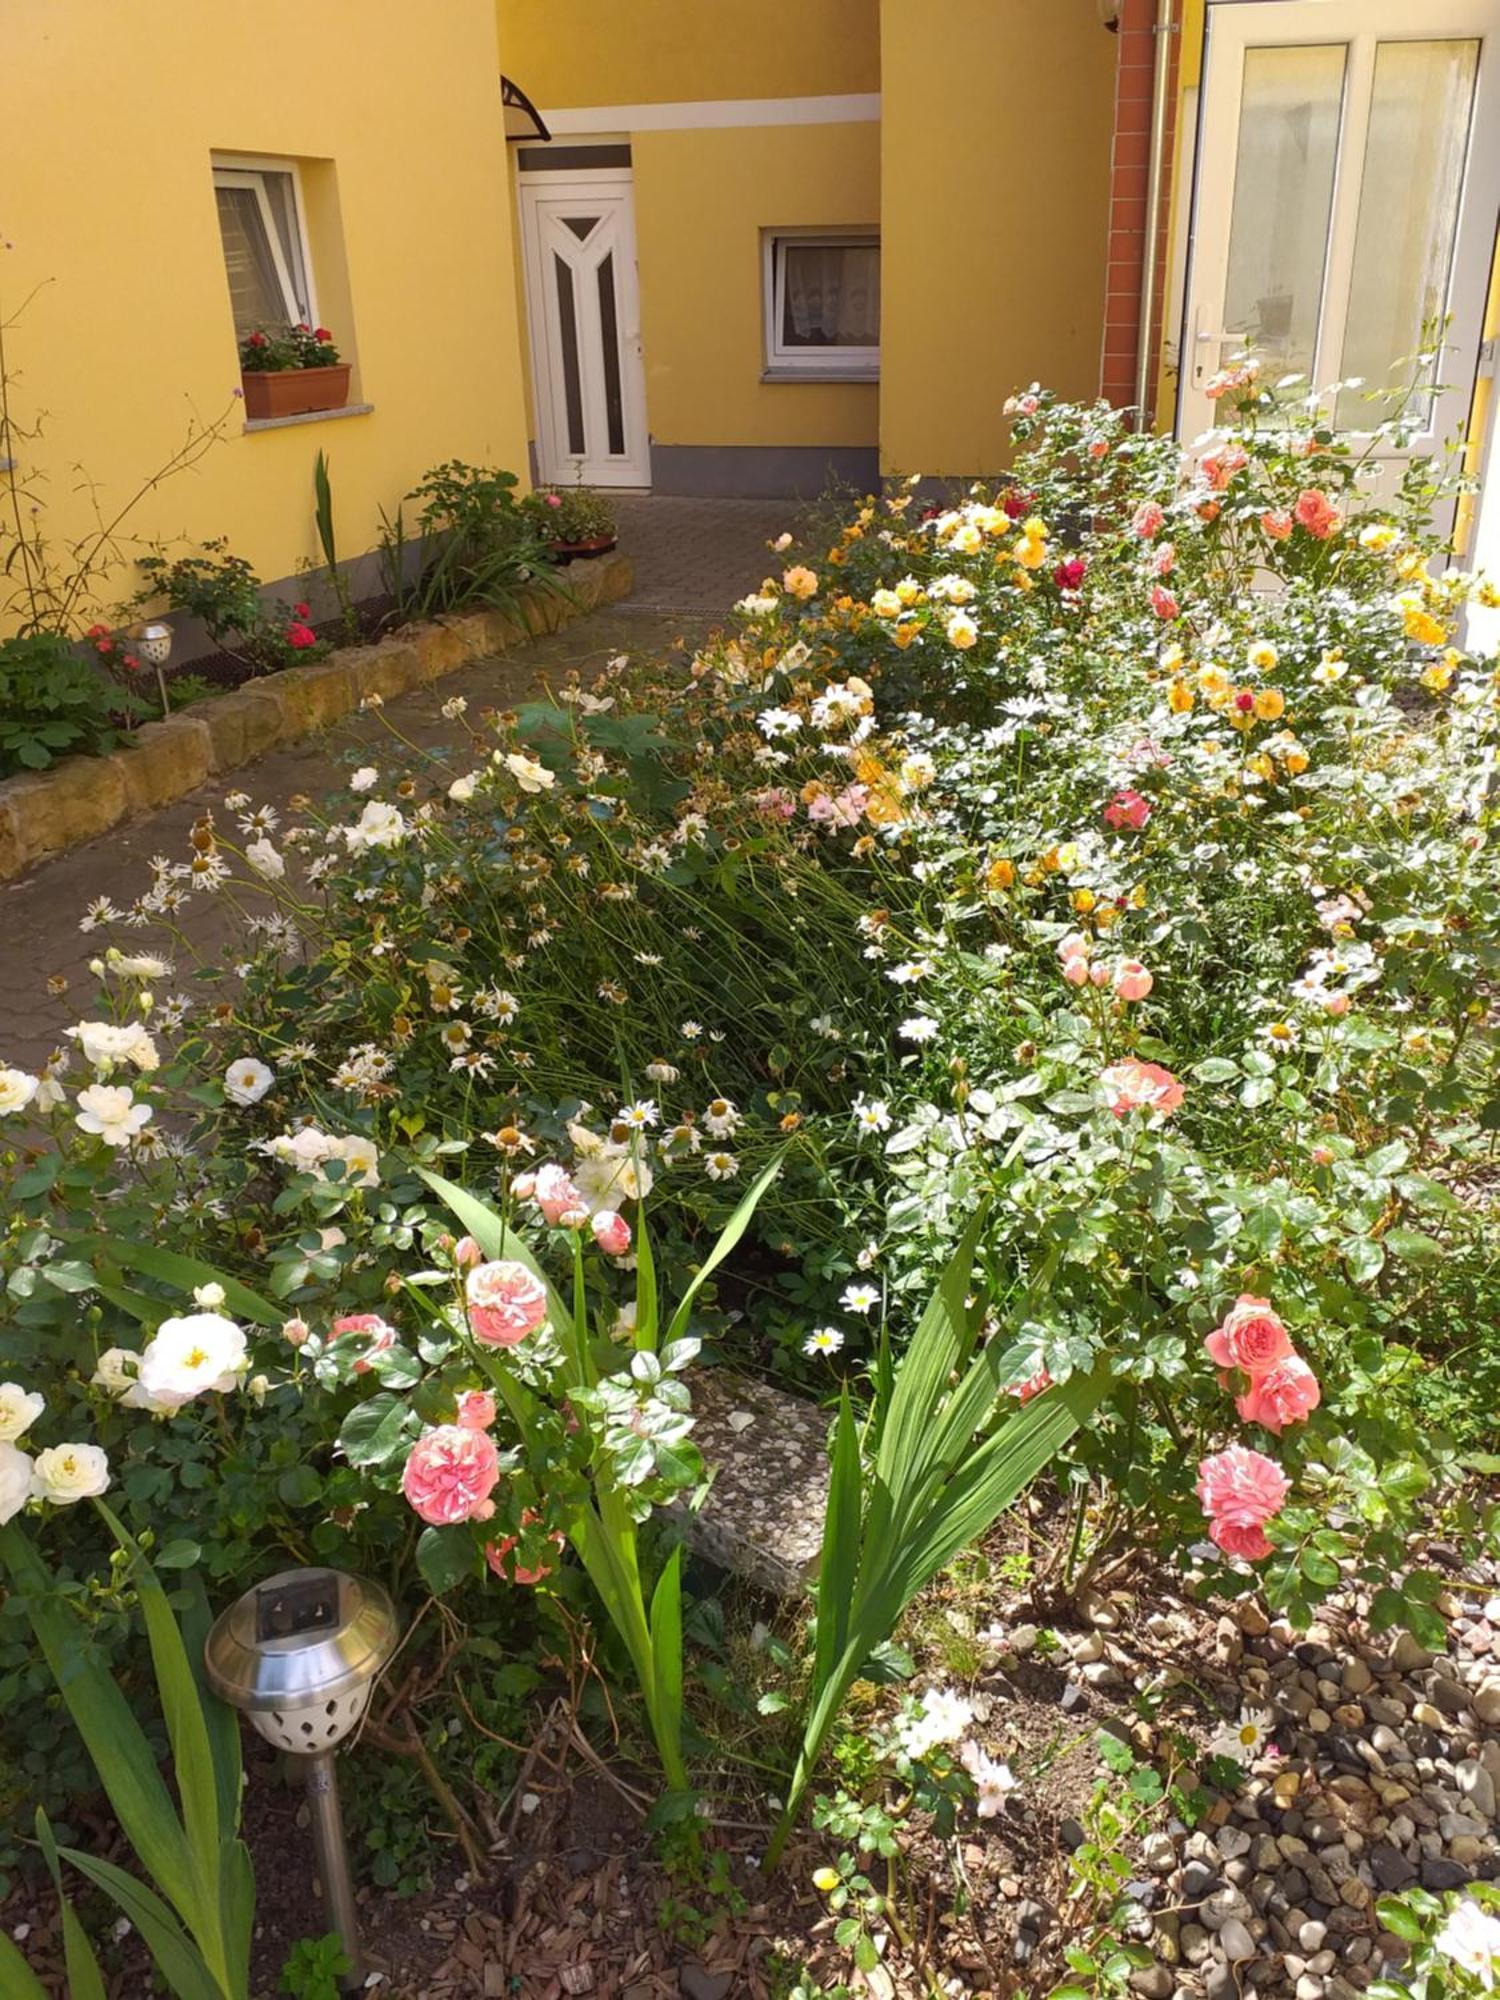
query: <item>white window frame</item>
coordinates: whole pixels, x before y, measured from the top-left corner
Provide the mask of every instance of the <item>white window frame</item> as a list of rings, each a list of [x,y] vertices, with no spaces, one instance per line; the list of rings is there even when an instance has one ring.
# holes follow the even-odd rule
[[[320,324],[315,279],[301,178],[297,161],[288,157],[216,154],[212,157],[213,185],[251,190],[255,195],[268,240],[289,326],[304,318],[283,253],[280,235],[265,178],[269,173],[290,177],[294,223],[306,281],[306,322],[311,328]]]
[[[764,310],[765,380],[807,379],[873,382],[879,379],[880,346],[787,347],[781,339],[785,304],[785,246],[793,243],[831,249],[880,247],[880,233],[877,227],[827,228],[819,226],[798,226],[762,230],[762,287]]]

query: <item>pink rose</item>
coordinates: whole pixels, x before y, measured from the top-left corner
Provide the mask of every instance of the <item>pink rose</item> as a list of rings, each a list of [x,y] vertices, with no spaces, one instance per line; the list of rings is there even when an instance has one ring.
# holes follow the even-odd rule
[[[1110,970],[1106,964],[1100,962],[1092,965],[1089,969],[1089,977],[1092,984],[1097,987],[1102,988],[1110,983]]]
[[[1236,1398],[1236,1407],[1242,1421],[1256,1423],[1278,1435],[1287,1424],[1303,1422],[1321,1400],[1320,1386],[1313,1370],[1301,1357],[1294,1353],[1286,1356],[1264,1373],[1253,1377],[1248,1392]]]
[[[1341,1018],[1349,1012],[1351,1002],[1349,994],[1340,990],[1328,995],[1324,1002],[1324,1012],[1335,1018]]]
[[[1157,577],[1165,577],[1173,572],[1176,561],[1175,543],[1166,542],[1159,547],[1152,559],[1152,567]]]
[[[476,1430],[488,1430],[496,1422],[497,1408],[494,1396],[486,1390],[469,1390],[460,1394],[457,1400],[457,1424],[462,1428]]]
[[[1062,967],[1062,975],[1070,985],[1081,986],[1089,981],[1089,961],[1079,954],[1065,960]]]
[[[466,1235],[458,1240],[452,1247],[452,1254],[456,1265],[462,1269],[470,1268],[483,1260],[483,1252],[481,1247],[473,1237]]]
[[[519,1537],[511,1534],[485,1546],[485,1555],[489,1568],[498,1578],[507,1579],[504,1558],[518,1545]],[[533,1567],[515,1566],[509,1573],[508,1579],[523,1585],[534,1585],[551,1573],[554,1567],[552,1563],[543,1563]],[[526,1509],[521,1517],[523,1528],[534,1524],[540,1517],[535,1510]],[[560,1550],[565,1546],[565,1538],[561,1532],[553,1531],[546,1538]]]
[[[1218,453],[1207,456],[1202,463],[1202,470],[1211,488],[1216,491],[1224,491],[1237,473],[1248,464],[1248,456],[1242,448],[1234,444],[1227,444]]]
[[[754,794],[752,800],[755,810],[764,818],[790,820],[796,816],[798,802],[795,794],[786,787],[771,787]]]
[[[1103,816],[1105,823],[1117,830],[1128,826],[1134,830],[1142,830],[1154,810],[1151,802],[1137,791],[1127,788],[1116,793],[1110,804],[1104,809]]]
[[[1177,619],[1180,614],[1180,607],[1174,594],[1160,582],[1153,587],[1151,594],[1151,608],[1158,618],[1167,622]]]
[[[1102,1071],[1101,1081],[1110,1095],[1110,1108],[1117,1117],[1122,1117],[1132,1110],[1158,1111],[1164,1116],[1171,1115],[1183,1102],[1185,1090],[1181,1082],[1162,1066],[1134,1058],[1127,1058]]]
[[[1196,1491],[1210,1524],[1210,1538],[1227,1553],[1256,1561],[1269,1554],[1272,1546],[1264,1531],[1265,1523],[1280,1511],[1290,1490],[1290,1483],[1273,1460],[1247,1447],[1236,1445],[1201,1461]]]
[[[1268,538],[1274,541],[1284,541],[1292,535],[1294,523],[1291,515],[1284,510],[1277,509],[1264,511],[1260,518],[1261,528]]]
[[[499,1454],[493,1441],[485,1431],[450,1423],[426,1432],[414,1445],[403,1470],[402,1485],[405,1497],[423,1521],[443,1527],[470,1519],[486,1519],[495,1510],[491,1495],[499,1477]]]
[[[1165,521],[1164,508],[1154,500],[1140,502],[1132,518],[1131,530],[1140,539],[1149,540],[1159,532]]]
[[[300,1349],[310,1337],[310,1329],[305,1320],[299,1317],[293,1317],[284,1322],[281,1330],[283,1338],[295,1349]]]
[[[535,1178],[535,1198],[547,1222],[554,1225],[563,1224],[564,1218],[586,1207],[584,1199],[564,1168],[554,1163],[539,1168]]]
[[[610,1210],[600,1210],[591,1217],[591,1225],[595,1241],[600,1249],[610,1256],[622,1256],[627,1254],[631,1248],[632,1234],[628,1222],[619,1214]]]
[[[394,1344],[396,1337],[394,1329],[377,1314],[366,1313],[341,1316],[333,1321],[331,1330],[335,1339],[352,1336],[362,1337],[364,1344],[361,1351],[363,1358],[353,1361],[354,1374],[364,1374],[370,1371],[370,1358],[386,1351]]]
[[[1237,1369],[1252,1377],[1262,1374],[1293,1353],[1292,1345],[1284,1325],[1267,1300],[1243,1293],[1218,1327],[1207,1336],[1205,1344],[1208,1355],[1220,1368]]]
[[[1139,960],[1127,959],[1116,964],[1113,979],[1114,991],[1121,1000],[1131,1002],[1141,1001],[1150,994],[1154,983],[1153,976]]]
[[[1310,535],[1319,540],[1328,539],[1342,526],[1343,514],[1321,489],[1306,489],[1298,496],[1293,509],[1294,518]]]
[[[508,1259],[484,1263],[470,1270],[465,1283],[471,1329],[476,1339],[489,1346],[513,1346],[540,1327],[548,1313],[546,1290],[540,1279],[522,1263]]]
[[[533,1198],[536,1188],[537,1176],[533,1173],[523,1173],[514,1177],[511,1183],[511,1191],[517,1200],[527,1201]]]

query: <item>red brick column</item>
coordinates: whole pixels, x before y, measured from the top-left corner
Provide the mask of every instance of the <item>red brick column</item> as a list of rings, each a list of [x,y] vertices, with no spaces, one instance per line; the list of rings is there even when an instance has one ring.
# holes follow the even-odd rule
[[[1157,0],[1123,0],[1118,29],[1118,58],[1101,384],[1100,395],[1117,406],[1133,404],[1140,335],[1140,279],[1146,228]],[[1153,354],[1159,353],[1167,272],[1167,226],[1176,119],[1181,5],[1173,10],[1161,197],[1155,222],[1158,240],[1152,339]],[[1154,398],[1154,365],[1150,393]]]

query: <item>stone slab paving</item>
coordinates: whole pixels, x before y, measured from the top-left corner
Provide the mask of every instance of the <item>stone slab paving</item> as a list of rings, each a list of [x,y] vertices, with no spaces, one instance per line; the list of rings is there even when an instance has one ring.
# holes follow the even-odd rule
[[[474,708],[514,705],[541,679],[559,680],[575,667],[586,674],[616,652],[665,651],[680,638],[699,639],[713,618],[761,580],[775,561],[766,543],[790,523],[796,504],[629,495],[619,501],[622,545],[634,559],[637,581],[633,598],[521,649],[485,659],[388,704],[383,718],[355,715],[326,733],[283,748],[97,841],[50,859],[0,894],[0,1064],[34,1067],[47,1059],[63,1027],[77,1019],[81,998],[93,990],[87,965],[104,940],[79,931],[79,920],[92,899],[106,895],[123,908],[148,885],[151,856],[185,857],[189,828],[204,808],[235,789],[282,810],[295,794],[318,796],[338,788],[358,761],[392,762],[387,721],[423,746],[448,739],[452,727],[440,717],[442,703],[461,693]],[[185,927],[195,946],[213,947],[225,921],[211,897],[193,904]],[[52,978],[68,980],[68,990],[48,993]]]

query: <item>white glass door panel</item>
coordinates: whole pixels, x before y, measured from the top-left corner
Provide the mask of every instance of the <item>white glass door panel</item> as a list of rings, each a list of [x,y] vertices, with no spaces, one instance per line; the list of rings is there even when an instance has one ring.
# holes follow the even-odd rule
[[[1244,347],[1262,356],[1264,379],[1303,374],[1310,390],[1356,375],[1364,386],[1339,393],[1334,413],[1343,428],[1370,428],[1395,411],[1391,395],[1416,381],[1414,451],[1430,450],[1462,429],[1471,398],[1500,197],[1500,0],[1211,0],[1178,413],[1178,434],[1191,441],[1216,420],[1207,388],[1215,372]],[[1443,320],[1441,355],[1426,375],[1413,360]]]
[[[543,481],[601,486],[645,486],[650,479],[630,175],[626,170],[578,177],[562,173],[531,176],[520,188],[540,472]]]

